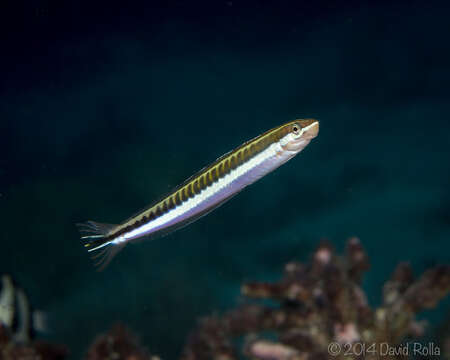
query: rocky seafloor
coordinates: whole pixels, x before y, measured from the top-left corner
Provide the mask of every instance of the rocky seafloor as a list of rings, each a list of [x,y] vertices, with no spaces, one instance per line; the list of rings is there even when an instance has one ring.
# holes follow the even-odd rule
[[[180,360],[218,360],[251,359],[270,360],[373,359],[439,358],[450,359],[450,319],[444,320],[439,329],[436,343],[419,343],[420,338],[427,334],[427,325],[416,317],[423,310],[435,307],[450,291],[450,265],[436,265],[415,278],[411,268],[407,263],[400,263],[382,288],[382,303],[376,308],[370,307],[361,284],[364,274],[369,268],[369,259],[358,238],[350,238],[344,255],[337,255],[331,245],[324,242],[316,249],[308,263],[292,262],[285,265],[284,272],[279,281],[244,283],[240,291],[246,300],[221,316],[216,315],[202,318],[187,337]],[[117,359],[132,360],[156,360],[160,358],[145,348],[126,326],[119,324],[94,339],[83,357],[87,360]],[[70,351],[65,345],[52,344],[35,339],[25,343],[14,342],[8,328],[0,325],[0,360],[66,359]],[[413,354],[412,341],[424,348]]]

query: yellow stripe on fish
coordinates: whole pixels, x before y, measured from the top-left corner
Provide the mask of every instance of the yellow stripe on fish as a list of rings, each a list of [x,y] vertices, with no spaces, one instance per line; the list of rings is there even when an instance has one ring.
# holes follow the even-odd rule
[[[171,232],[196,220],[213,210],[238,193],[247,186],[274,170],[293,157],[307,146],[311,140],[318,135],[319,123],[316,119],[298,119],[272,129],[245,143],[219,158],[210,165],[204,168],[173,190],[170,194],[129,219],[118,225],[107,224],[90,221],[78,225],[82,234],[82,239],[86,240],[85,246],[89,251],[102,250],[97,255],[100,259],[98,264],[100,270],[104,268],[124,245],[137,239],[147,236],[153,237]]]

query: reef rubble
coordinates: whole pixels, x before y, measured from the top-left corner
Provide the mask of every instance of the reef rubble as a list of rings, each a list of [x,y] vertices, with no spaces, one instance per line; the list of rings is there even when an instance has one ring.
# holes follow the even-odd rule
[[[160,360],[159,357],[150,355],[147,349],[141,346],[136,335],[132,334],[128,328],[120,324],[116,324],[106,333],[98,336],[94,341],[90,347],[85,358],[87,360],[115,360],[119,359],[126,360]]]
[[[120,324],[115,324],[108,332],[99,335],[95,338],[84,357],[85,360],[161,360],[156,356],[152,356],[145,347],[140,344],[137,336],[132,333],[128,328]],[[62,360],[67,359],[69,352],[65,346],[52,344],[37,340],[33,340],[23,343],[19,343],[10,336],[8,329],[0,325],[0,360]]]
[[[42,341],[31,341],[24,343],[19,343],[13,340],[8,329],[0,324],[0,360],[36,360],[40,359],[45,360],[64,360],[68,354],[68,350],[65,346],[52,344]]]
[[[291,262],[285,266],[283,278],[273,283],[261,282],[245,283],[241,289],[242,295],[251,302],[244,303],[220,317],[212,316],[202,319],[189,336],[182,353],[181,360],[231,360],[247,358],[265,360],[300,360],[341,359],[404,359],[413,354],[407,342],[424,334],[426,324],[417,320],[416,315],[423,310],[433,307],[450,292],[450,265],[441,265],[427,270],[419,278],[414,278],[410,264],[400,263],[382,288],[382,303],[376,309],[370,306],[361,285],[364,273],[369,269],[369,259],[359,240],[351,237],[348,241],[345,255],[338,256],[329,243],[322,243],[315,251],[309,263]]]

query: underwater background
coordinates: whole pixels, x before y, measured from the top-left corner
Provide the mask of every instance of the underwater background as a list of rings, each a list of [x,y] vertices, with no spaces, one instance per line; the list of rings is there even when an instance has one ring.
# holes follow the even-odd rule
[[[321,239],[326,238],[339,250],[350,236],[358,236],[371,258],[371,269],[363,281],[371,304],[380,302],[380,288],[399,261],[409,261],[417,274],[436,263],[450,264],[450,58],[448,8],[438,2],[366,2],[179,1],[171,0],[135,3],[30,1],[1,3],[0,155],[0,273],[9,273],[26,290],[33,305],[48,314],[50,330],[45,338],[69,345],[72,359],[80,359],[94,336],[120,321],[139,333],[143,344],[167,360],[178,356],[187,334],[199,317],[226,310],[238,303],[240,283],[250,280],[274,280],[286,262],[294,259],[305,260]],[[295,118],[313,117],[320,120],[320,133],[302,153],[206,217],[185,228],[163,238],[126,247],[103,272],[97,273],[80,242],[75,223],[88,220],[118,224],[224,153],[267,130]],[[450,311],[449,299],[427,315],[433,331]]]

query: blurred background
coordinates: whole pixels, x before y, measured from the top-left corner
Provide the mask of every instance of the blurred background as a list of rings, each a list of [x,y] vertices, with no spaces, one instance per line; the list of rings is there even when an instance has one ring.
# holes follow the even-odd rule
[[[0,6],[0,216],[0,273],[9,273],[26,289],[34,306],[47,312],[51,324],[47,339],[70,345],[73,360],[81,356],[94,336],[120,320],[141,335],[142,343],[166,359],[177,357],[187,334],[199,317],[224,311],[239,302],[239,286],[243,281],[277,279],[286,261],[306,260],[320,239],[327,238],[340,251],[349,236],[359,236],[371,259],[372,268],[364,282],[371,304],[380,302],[380,288],[399,261],[410,261],[417,274],[437,263],[450,263],[450,113],[449,104],[450,60],[448,8],[432,2],[311,1],[161,1],[126,3],[62,1],[3,2]],[[205,218],[167,237],[126,247],[103,273],[96,273],[81,244],[74,224],[88,219],[118,224],[224,153],[272,127],[303,116],[321,120],[320,134],[300,155]],[[428,316],[433,330],[450,308],[448,300]]]

